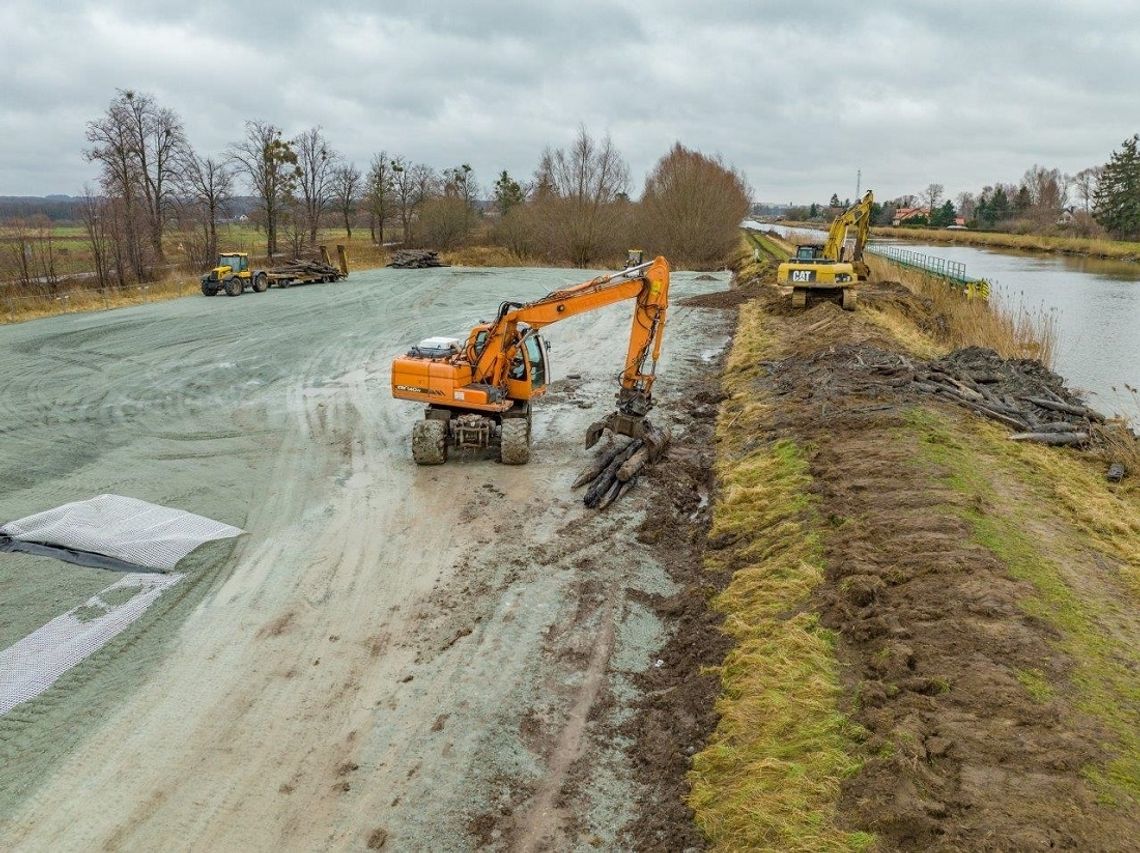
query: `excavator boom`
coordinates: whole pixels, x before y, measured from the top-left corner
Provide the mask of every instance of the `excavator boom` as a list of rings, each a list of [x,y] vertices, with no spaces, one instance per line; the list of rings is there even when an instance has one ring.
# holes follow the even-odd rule
[[[413,451],[418,461],[427,464],[445,461],[447,446],[478,447],[500,444],[502,461],[525,462],[529,452],[518,450],[520,422],[526,423],[526,440],[529,445],[530,401],[544,393],[549,379],[546,348],[540,334],[547,325],[627,299],[635,303],[625,362],[620,379],[617,411],[592,427],[586,443],[589,447],[606,428],[652,442],[656,433],[644,418],[653,405],[652,390],[661,349],[668,302],[669,266],[663,257],[556,291],[528,303],[504,302],[492,322],[473,327],[465,342],[447,338],[430,338],[393,363],[392,390],[396,398],[427,402],[426,427],[419,424],[413,434]],[[416,432],[433,436],[417,442]]]

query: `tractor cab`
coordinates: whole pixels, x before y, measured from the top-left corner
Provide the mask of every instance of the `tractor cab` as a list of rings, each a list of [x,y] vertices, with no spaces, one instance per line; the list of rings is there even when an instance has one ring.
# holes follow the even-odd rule
[[[249,271],[249,262],[248,255],[244,253],[230,253],[220,255],[214,271],[217,278],[225,277],[227,267],[230,274],[238,274]]]

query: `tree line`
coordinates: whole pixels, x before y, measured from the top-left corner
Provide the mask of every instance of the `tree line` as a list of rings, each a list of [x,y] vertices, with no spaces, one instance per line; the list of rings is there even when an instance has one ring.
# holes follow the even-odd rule
[[[1072,174],[1037,164],[1029,167],[1018,182],[996,182],[985,185],[977,192],[962,191],[953,200],[946,198],[944,184],[932,182],[920,192],[906,195],[875,205],[873,221],[877,225],[891,225],[903,211],[905,225],[948,227],[959,221],[968,228],[1023,233],[1062,233],[1086,237],[1110,236],[1117,239],[1140,239],[1140,135],[1133,135],[1113,151],[1105,164],[1088,167]],[[821,220],[831,218],[851,203],[833,195],[828,205],[815,204],[790,210],[787,218]],[[915,216],[908,213],[916,208],[926,211]]]
[[[213,264],[219,252],[220,225],[230,220],[244,192],[256,201],[248,218],[263,236],[266,256],[300,255],[314,248],[323,229],[342,227],[348,238],[363,228],[376,245],[401,244],[447,250],[472,245],[500,246],[522,259],[587,266],[621,258],[634,245],[684,264],[708,267],[723,262],[738,244],[738,225],[749,209],[749,189],[742,175],[719,159],[675,144],[657,163],[634,201],[629,166],[610,138],[593,136],[582,126],[570,146],[544,150],[530,179],[519,179],[503,170],[485,190],[467,162],[440,170],[402,154],[379,150],[363,169],[337,151],[319,125],[289,137],[281,127],[267,120],[246,120],[241,137],[216,154],[202,154],[192,147],[180,115],[148,94],[120,89],[102,114],[87,124],[85,158],[98,167],[98,185],[86,188],[76,207],[99,286],[122,286],[155,278],[176,262],[201,269]],[[42,224],[39,242],[51,246],[50,223]],[[31,268],[19,278],[44,280]]]

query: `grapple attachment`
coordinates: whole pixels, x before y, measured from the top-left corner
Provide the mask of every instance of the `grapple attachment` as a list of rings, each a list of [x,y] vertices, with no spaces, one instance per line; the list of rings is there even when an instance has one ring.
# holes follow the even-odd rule
[[[595,445],[607,429],[616,434],[624,435],[636,440],[641,440],[649,450],[649,462],[656,462],[667,447],[671,438],[669,430],[656,428],[645,415],[633,415],[615,411],[602,420],[594,422],[587,430],[585,447],[589,449]]]

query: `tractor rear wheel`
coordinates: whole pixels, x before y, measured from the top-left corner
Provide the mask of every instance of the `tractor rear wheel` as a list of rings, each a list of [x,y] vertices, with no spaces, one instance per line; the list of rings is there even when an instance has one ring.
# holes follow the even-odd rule
[[[529,461],[530,441],[530,430],[527,418],[519,417],[503,419],[501,429],[500,461],[505,464],[517,465],[525,464]]]
[[[232,297],[240,296],[244,289],[244,284],[242,279],[236,276],[234,276],[226,281],[224,287],[226,295]]]
[[[258,293],[264,293],[268,288],[268,280],[265,273],[258,273],[253,280],[253,290]]]
[[[416,423],[413,427],[412,434],[412,452],[414,461],[420,465],[432,465],[443,464],[447,459],[447,421],[435,419],[426,419]]]

